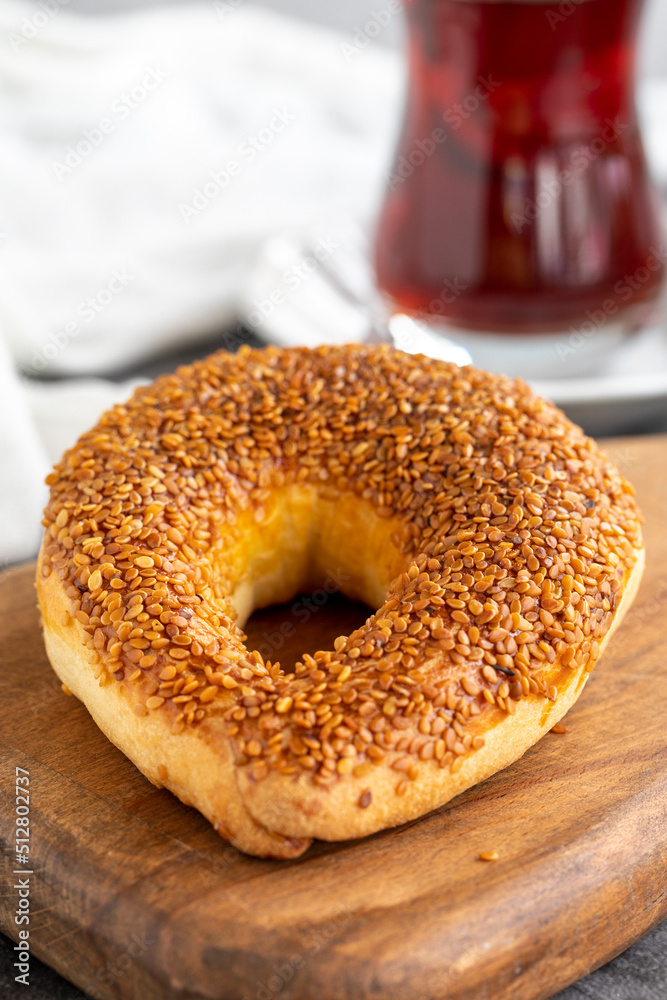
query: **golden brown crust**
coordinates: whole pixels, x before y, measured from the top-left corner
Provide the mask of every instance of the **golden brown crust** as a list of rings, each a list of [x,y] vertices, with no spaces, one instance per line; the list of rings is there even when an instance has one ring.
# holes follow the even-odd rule
[[[159,381],[109,413],[67,453],[53,475],[37,581],[49,654],[60,677],[87,706],[105,732],[152,779],[199,808],[234,844],[251,853],[295,857],[313,837],[336,839],[362,835],[419,816],[518,757],[567,711],[637,588],[643,562],[639,517],[631,489],[589,438],[521,383],[381,348],[356,347],[222,353]],[[331,575],[346,593],[379,608],[360,630],[336,641],[334,650],[304,656],[293,675],[246,649],[240,626],[254,607],[283,600]]]
[[[163,714],[155,713],[138,718],[134,711],[135,706],[143,704],[138,687],[112,681],[106,673],[99,675],[105,681],[101,685],[86,654],[84,627],[69,616],[70,603],[57,576],[52,573],[47,579],[37,578],[38,593],[44,626],[45,643],[50,660],[61,681],[84,703],[97,724],[112,742],[126,754],[154,785],[168,788],[186,804],[193,806],[203,813],[221,834],[247,852],[261,856],[288,858],[299,856],[309,845],[310,839],[293,838],[271,833],[249,815],[238,792],[230,742],[222,732],[215,741],[207,739],[201,727],[192,727],[177,735],[172,733],[170,724]]]
[[[374,767],[370,774],[337,783],[331,790],[315,796],[304,779],[289,785],[275,771],[264,783],[251,782],[247,768],[240,771],[239,785],[246,808],[255,820],[280,829],[290,837],[306,836],[324,840],[339,840],[359,837],[415,819],[443,805],[462,792],[517,760],[567,713],[579,696],[590,674],[584,665],[566,673],[558,688],[558,700],[551,702],[534,696],[520,699],[512,716],[498,710],[481,717],[476,728],[485,743],[476,752],[459,758],[462,762],[460,769],[443,777],[441,770],[434,761],[418,762],[414,779],[406,783],[401,796],[396,795],[397,773],[387,761]],[[629,578],[612,625],[600,644],[601,653],[633,601],[640,582],[644,565],[644,553],[641,549]],[[359,808],[359,802],[369,792],[370,798],[366,808]]]

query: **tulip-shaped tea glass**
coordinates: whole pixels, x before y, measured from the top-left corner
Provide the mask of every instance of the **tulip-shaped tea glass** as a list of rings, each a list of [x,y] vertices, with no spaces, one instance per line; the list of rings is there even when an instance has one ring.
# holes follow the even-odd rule
[[[647,173],[634,102],[634,56],[642,0],[565,0],[559,3],[481,0],[404,0],[409,32],[409,84],[404,123],[377,232],[375,261],[378,283],[394,318],[393,333],[421,325],[466,345],[475,361],[525,374],[559,374],[553,345],[584,344],[578,358],[595,364],[600,354],[648,321],[661,284],[664,256],[658,201]]]

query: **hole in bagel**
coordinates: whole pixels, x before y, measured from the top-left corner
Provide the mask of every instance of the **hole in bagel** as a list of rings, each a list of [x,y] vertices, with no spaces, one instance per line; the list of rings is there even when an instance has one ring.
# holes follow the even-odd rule
[[[335,638],[342,634],[349,634],[363,625],[373,609],[363,603],[350,600],[337,591],[329,592],[320,587],[307,594],[300,594],[293,601],[258,610],[253,613],[244,628],[247,638],[246,644],[249,650],[258,650],[265,660],[278,661],[285,672],[293,672],[294,664],[306,653],[313,654],[317,651],[332,649]]]
[[[238,624],[246,631],[248,649],[256,649],[265,657],[289,670],[303,653],[332,649],[336,636],[346,635],[363,625],[369,615],[384,603],[391,583],[405,568],[409,559],[403,552],[407,528],[393,516],[381,516],[373,505],[356,495],[322,490],[309,484],[297,483],[269,493],[262,504],[244,510],[235,523],[235,539],[226,551],[227,579],[231,585],[230,599],[236,611]]]

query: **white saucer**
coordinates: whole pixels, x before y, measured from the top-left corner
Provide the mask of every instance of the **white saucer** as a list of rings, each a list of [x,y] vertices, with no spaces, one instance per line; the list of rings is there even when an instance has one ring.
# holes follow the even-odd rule
[[[534,389],[563,408],[574,421],[584,426],[587,432],[598,435],[667,428],[667,322],[663,322],[629,338],[607,355],[595,376],[529,380]]]

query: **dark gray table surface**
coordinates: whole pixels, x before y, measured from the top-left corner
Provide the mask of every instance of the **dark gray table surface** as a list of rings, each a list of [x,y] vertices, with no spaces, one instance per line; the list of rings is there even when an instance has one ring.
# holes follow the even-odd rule
[[[621,955],[565,990],[553,996],[554,1000],[667,1000],[667,920],[656,927]],[[34,957],[30,963],[30,983],[28,987],[15,983],[13,942],[0,933],[0,1000],[17,1000],[26,996],[31,1000],[85,1000],[87,996]],[[387,5],[387,0],[245,0],[276,9],[289,11],[300,16],[353,31],[370,17],[374,10]],[[93,14],[101,11],[126,9],[141,4],[170,3],[179,0],[71,0],[71,7]],[[187,356],[172,355],[143,368],[141,372],[123,373],[153,376],[161,371],[170,370]],[[380,39],[381,44],[398,45],[401,41],[401,23],[396,17]],[[218,340],[202,347],[195,352],[201,357],[210,349],[225,345]],[[644,429],[654,432],[667,429],[666,425],[661,427],[653,426]],[[76,941],[72,938],[72,947],[76,949]]]

